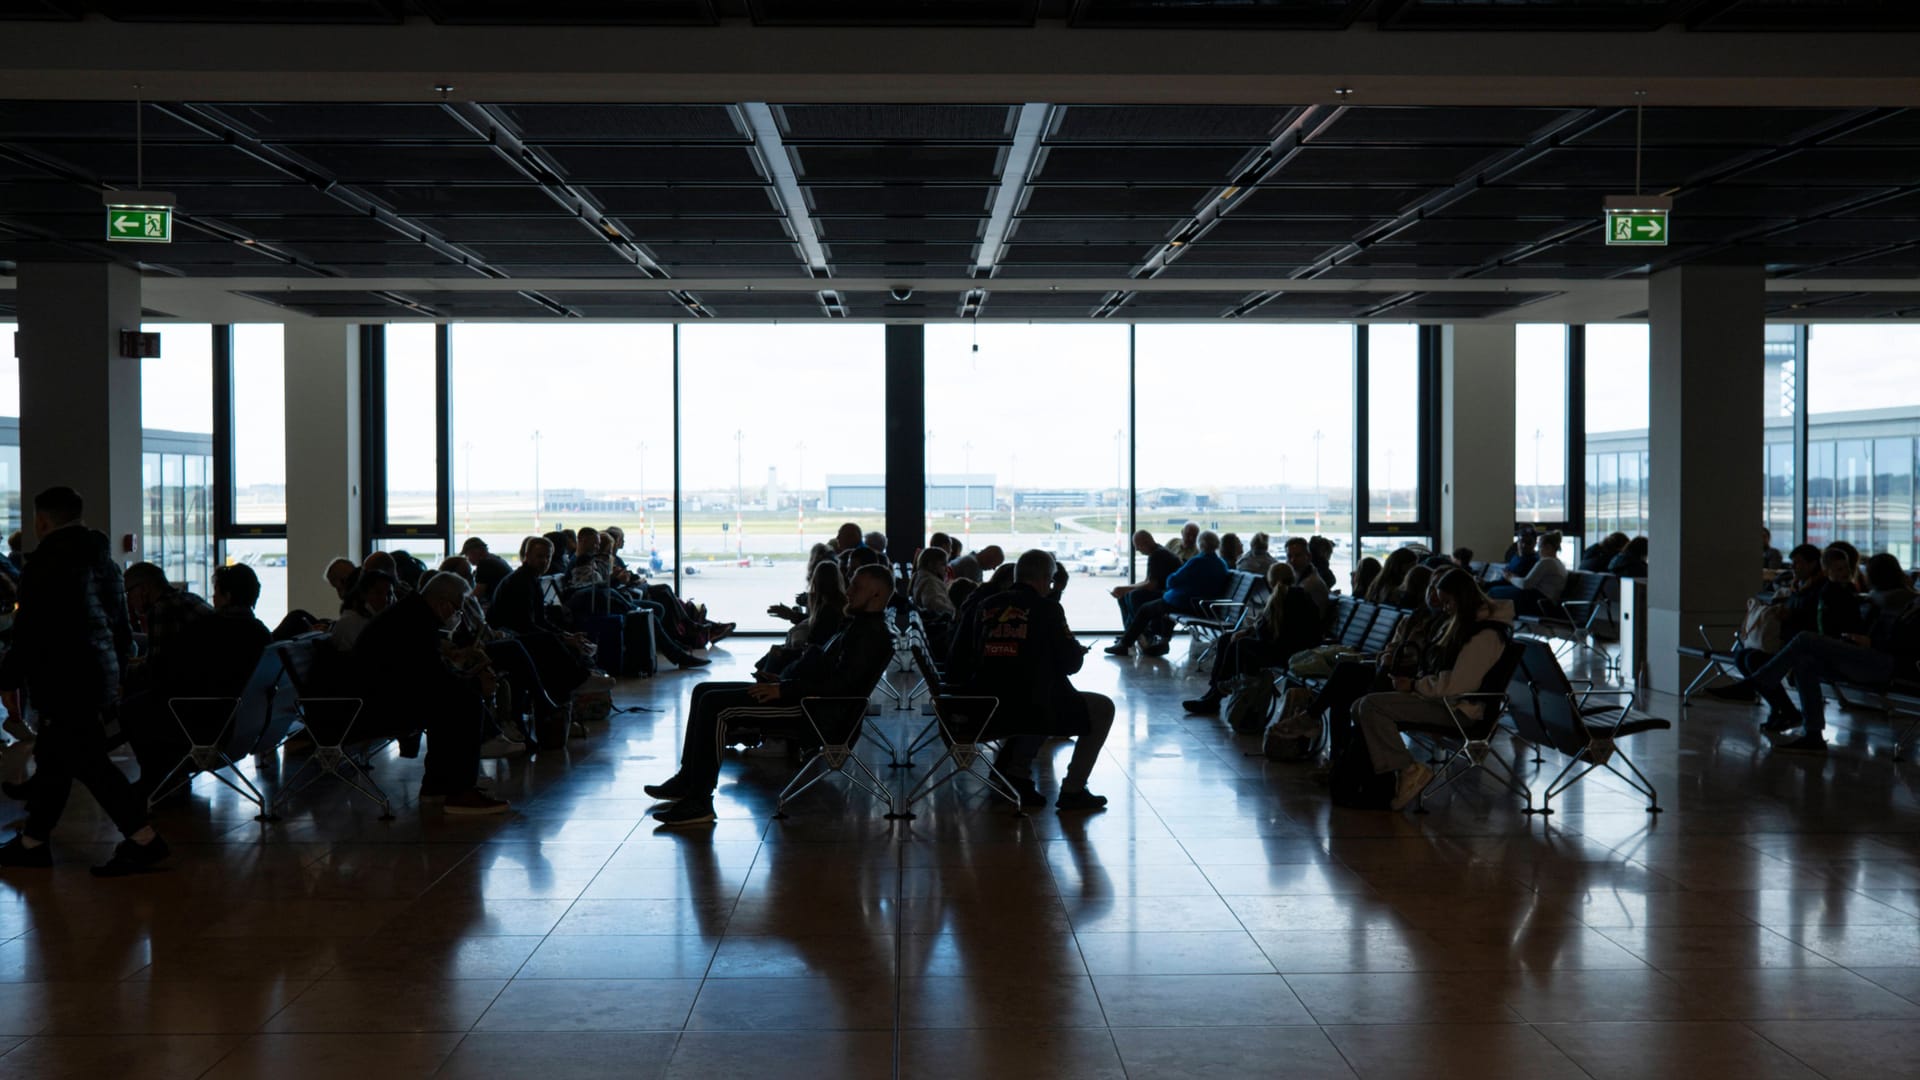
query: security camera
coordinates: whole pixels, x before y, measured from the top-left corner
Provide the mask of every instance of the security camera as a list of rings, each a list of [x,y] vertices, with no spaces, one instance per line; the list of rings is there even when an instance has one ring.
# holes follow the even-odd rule
[[[911,299],[913,292],[912,287],[901,285],[890,288],[890,294],[893,300],[898,301],[905,301]]]

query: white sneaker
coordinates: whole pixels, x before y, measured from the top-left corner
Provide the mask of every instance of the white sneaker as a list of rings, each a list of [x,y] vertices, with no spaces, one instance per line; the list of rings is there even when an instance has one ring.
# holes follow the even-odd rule
[[[479,755],[482,759],[503,758],[514,756],[524,752],[525,748],[524,744],[504,737],[497,737],[488,740],[481,745]]]
[[[499,721],[502,737],[512,742],[524,744],[531,741],[523,726],[517,718],[507,717]]]
[[[1417,798],[1433,777],[1433,770],[1423,763],[1415,762],[1399,771],[1395,795],[1390,808],[1396,811],[1402,810]]]

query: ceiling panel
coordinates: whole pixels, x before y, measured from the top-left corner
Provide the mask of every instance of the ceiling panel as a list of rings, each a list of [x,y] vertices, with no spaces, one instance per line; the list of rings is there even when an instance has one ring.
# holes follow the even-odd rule
[[[765,179],[752,154],[745,148],[702,146],[640,146],[553,144],[543,148],[571,179],[586,183],[711,182],[751,182]]]
[[[810,184],[845,181],[909,182],[916,181],[987,181],[997,178],[1005,150],[991,146],[868,145],[809,145],[788,147],[801,182]]]
[[[1174,183],[1224,183],[1231,180],[1258,147],[1214,144],[1190,146],[1120,147],[1052,146],[1043,148],[1034,178],[1036,183],[1124,183],[1128,181]]]
[[[774,107],[784,137],[793,141],[836,140],[867,142],[878,140],[904,140],[938,142],[965,141],[1011,141],[1016,114],[1014,105],[910,105],[834,104],[830,105],[784,105]]]
[[[1072,105],[1058,109],[1046,138],[1051,142],[1096,142],[1126,144],[1145,142],[1195,143],[1220,141],[1243,144],[1267,142],[1275,138],[1299,109],[1291,106],[1138,106]]]

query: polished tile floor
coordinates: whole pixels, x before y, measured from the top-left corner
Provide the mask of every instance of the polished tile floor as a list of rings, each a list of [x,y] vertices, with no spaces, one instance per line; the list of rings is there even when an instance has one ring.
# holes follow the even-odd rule
[[[489,766],[517,812],[504,819],[449,819],[411,804],[418,762],[381,759],[376,775],[402,802],[392,823],[332,785],[312,790],[285,821],[263,827],[209,779],[161,823],[180,853],[170,873],[106,883],[86,875],[113,836],[83,795],[57,838],[57,868],[0,876],[0,1078],[139,1078],[812,1076],[825,1077],[1778,1077],[1915,1075],[1920,1054],[1920,764],[1891,763],[1884,720],[1844,717],[1829,761],[1769,758],[1745,708],[1709,703],[1633,747],[1668,808],[1658,819],[1602,772],[1567,796],[1552,819],[1527,818],[1493,785],[1468,785],[1424,816],[1334,810],[1301,766],[1268,765],[1215,720],[1183,717],[1177,703],[1197,686],[1166,661],[1091,659],[1081,684],[1116,695],[1120,714],[1093,786],[1113,799],[1102,815],[1013,817],[974,791],[942,792],[911,822],[887,823],[869,798],[823,784],[776,822],[768,814],[789,769],[780,753],[744,755],[726,766],[715,828],[656,831],[639,785],[672,772],[690,683],[739,674],[758,643],[744,642],[707,675],[669,674],[622,688],[623,713],[566,752]],[[910,714],[888,713],[887,727],[902,738]]]

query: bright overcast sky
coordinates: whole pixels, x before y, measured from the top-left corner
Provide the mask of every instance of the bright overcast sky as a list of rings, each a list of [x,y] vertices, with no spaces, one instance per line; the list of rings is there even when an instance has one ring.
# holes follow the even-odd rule
[[[453,334],[456,459],[476,490],[531,490],[534,430],[541,433],[542,486],[632,492],[640,489],[643,451],[646,489],[661,496],[671,488],[672,328],[658,325],[455,324]],[[1311,490],[1318,430],[1321,481],[1341,487],[1352,465],[1352,328],[1345,325],[1145,325],[1136,328],[1140,486],[1235,487],[1280,483]],[[883,471],[883,328],[864,324],[696,324],[682,328],[683,471],[688,491],[732,489],[736,479],[755,491],[777,467],[782,485],[819,488],[824,474]],[[1001,485],[1106,489],[1124,472],[1115,435],[1126,428],[1127,326],[1106,324],[941,324],[927,327],[929,461],[934,474],[992,473]],[[1920,405],[1920,327],[1834,324],[1811,330],[1810,395],[1813,412]],[[241,486],[283,479],[285,457],[280,334],[269,324],[236,329],[236,480]],[[431,487],[433,327],[406,323],[389,329],[390,480],[397,491]],[[1516,481],[1531,483],[1536,427],[1542,475],[1557,475],[1563,458],[1561,327],[1518,328],[1516,403],[1519,416],[1542,418],[1516,428]],[[210,338],[205,325],[162,324],[163,357],[143,363],[143,423],[150,428],[211,432]],[[1646,326],[1596,325],[1588,328],[1587,412],[1592,431],[1643,429],[1648,421]],[[1409,380],[1379,377],[1412,364],[1413,329],[1392,325],[1373,328],[1375,468],[1412,460],[1414,389]],[[18,415],[18,386],[10,363],[0,374],[0,415]],[[13,325],[0,323],[0,341],[11,345]]]

